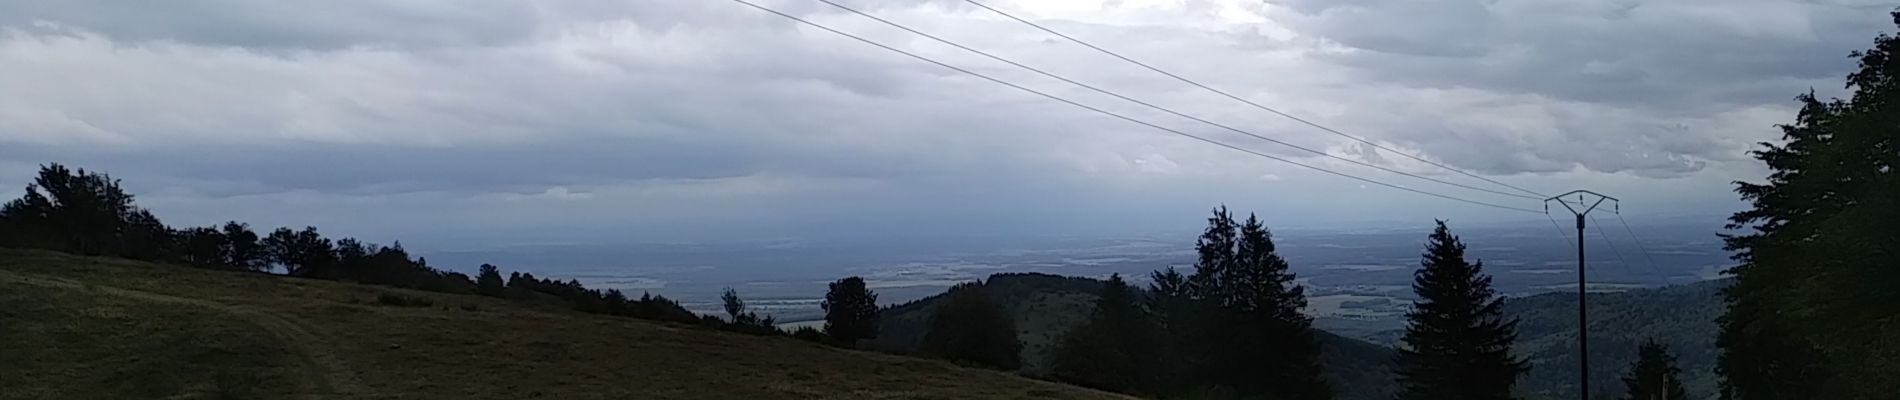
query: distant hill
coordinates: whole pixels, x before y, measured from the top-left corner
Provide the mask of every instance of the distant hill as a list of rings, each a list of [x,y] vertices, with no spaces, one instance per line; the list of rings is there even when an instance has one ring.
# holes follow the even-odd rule
[[[1023,344],[1023,373],[1033,375],[1045,373],[1047,359],[1060,335],[1088,318],[1103,282],[1097,279],[1028,273],[994,274],[986,281],[993,299],[1014,314]],[[1388,400],[1397,390],[1390,377],[1392,351],[1388,348],[1320,331],[1318,336],[1322,346],[1321,362],[1324,368],[1323,376],[1333,383],[1342,400]],[[881,314],[881,336],[867,346],[880,350],[902,353],[915,351],[925,332],[925,324],[942,294],[886,308]]]
[[[241,272],[225,272],[47,252],[0,250],[0,399],[92,398],[403,399],[774,399],[786,398],[919,399],[1113,399],[1121,396],[931,360],[827,347],[783,337],[750,336],[691,326],[590,314],[487,297],[445,294]]]
[[[1622,391],[1621,374],[1635,360],[1637,346],[1646,339],[1654,338],[1669,346],[1684,373],[1683,378],[1692,398],[1712,399],[1717,397],[1717,377],[1713,370],[1719,350],[1714,344],[1717,333],[1716,318],[1721,315],[1724,305],[1720,291],[1732,281],[1724,279],[1690,284],[1612,293],[1594,293],[1589,296],[1591,371],[1594,394]],[[1507,300],[1504,305],[1505,313],[1520,319],[1516,352],[1530,360],[1534,368],[1519,382],[1529,399],[1574,399],[1576,395],[1576,295],[1572,293],[1549,293]]]
[[[1714,319],[1721,311],[1720,290],[1727,280],[1591,295],[1592,380],[1596,382],[1596,393],[1610,393],[1622,390],[1621,373],[1634,359],[1636,344],[1653,336],[1669,345],[1678,357],[1688,387],[1695,398],[1714,398],[1716,380],[1712,370],[1716,353]],[[1046,371],[1044,363],[1058,335],[1087,318],[1102,282],[1088,278],[1012,273],[992,275],[988,281],[992,296],[1015,316],[1023,343],[1024,373],[1033,375]],[[1551,293],[1506,300],[1505,313],[1520,319],[1517,352],[1532,363],[1533,369],[1519,381],[1520,392],[1528,399],[1575,399],[1575,294]],[[1388,400],[1398,390],[1391,371],[1394,351],[1389,347],[1321,331],[1323,375],[1335,386],[1341,400]],[[887,308],[882,313],[882,335],[867,346],[885,351],[904,353],[914,351],[939,295]],[[1403,332],[1384,332],[1395,338]]]

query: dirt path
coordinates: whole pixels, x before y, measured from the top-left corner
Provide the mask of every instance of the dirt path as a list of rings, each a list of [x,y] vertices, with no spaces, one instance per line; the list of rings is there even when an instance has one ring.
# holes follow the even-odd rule
[[[295,392],[305,399],[357,398],[364,394],[363,385],[346,362],[327,349],[335,347],[333,343],[307,329],[294,318],[248,307],[231,305],[210,301],[121,288],[84,284],[69,280],[0,270],[0,282],[6,282],[93,292],[146,301],[196,306],[235,315],[270,333],[299,356],[314,374],[301,374],[300,387]]]

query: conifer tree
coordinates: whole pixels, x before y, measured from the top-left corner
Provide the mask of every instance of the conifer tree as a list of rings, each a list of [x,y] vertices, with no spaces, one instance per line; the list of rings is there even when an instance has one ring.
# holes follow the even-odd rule
[[[1892,339],[1900,334],[1900,318],[1895,318],[1894,306],[1900,300],[1900,230],[1900,149],[1900,122],[1900,36],[1880,34],[1871,48],[1851,53],[1859,68],[1845,77],[1850,99],[1820,99],[1812,90],[1795,98],[1803,105],[1792,123],[1780,126],[1783,136],[1775,143],[1765,143],[1751,154],[1771,171],[1764,182],[1737,182],[1736,192],[1751,206],[1731,216],[1727,228],[1741,231],[1724,238],[1739,265],[1727,271],[1736,281],[1724,292],[1728,305],[1719,321],[1717,373],[1721,374],[1724,398],[1743,400],[1856,399],[1891,398],[1900,388],[1893,366],[1900,365],[1900,346]],[[1900,27],[1900,10],[1888,15]]]
[[[1222,307],[1229,296],[1228,287],[1221,280],[1235,264],[1238,236],[1236,223],[1225,206],[1220,206],[1206,221],[1207,225],[1196,243],[1197,258],[1193,272],[1178,285],[1181,300],[1174,303],[1165,318],[1171,341],[1168,372],[1174,379],[1168,386],[1171,392],[1180,393],[1220,388],[1231,392],[1234,378],[1242,374],[1232,368],[1237,360],[1233,353],[1225,352],[1232,343],[1224,343],[1240,333],[1235,330],[1234,321]],[[1158,276],[1157,285],[1164,278],[1171,279],[1175,277]],[[1168,286],[1178,286],[1170,281]]]
[[[1212,211],[1214,215],[1208,218],[1206,228],[1196,244],[1197,260],[1194,273],[1189,277],[1189,294],[1195,298],[1207,301],[1216,306],[1223,304],[1225,299],[1231,295],[1225,291],[1229,288],[1218,280],[1229,275],[1228,271],[1235,263],[1235,252],[1238,240],[1236,223],[1224,205]]]
[[[1265,394],[1272,398],[1292,400],[1331,398],[1330,389],[1319,376],[1318,344],[1312,333],[1311,318],[1300,312],[1307,304],[1303,288],[1297,284],[1288,264],[1277,252],[1269,231],[1256,217],[1251,215],[1240,227],[1232,264],[1218,281],[1227,295],[1220,303],[1229,332],[1239,331],[1246,334],[1230,335],[1222,341],[1228,361],[1224,367],[1230,386],[1244,394]]]
[[[1278,255],[1269,231],[1256,217],[1250,216],[1245,223],[1237,223],[1225,207],[1216,208],[1196,246],[1198,257],[1194,274],[1185,280],[1186,301],[1162,312],[1165,327],[1172,337],[1170,372],[1162,373],[1177,378],[1170,386],[1174,390],[1228,389],[1240,395],[1295,400],[1331,398],[1330,389],[1319,376],[1318,345],[1311,331],[1311,319],[1300,312],[1306,305],[1303,289],[1297,285],[1286,261]],[[1157,275],[1157,285],[1175,286],[1170,277]]]
[[[1060,338],[1051,363],[1051,373],[1059,379],[1082,386],[1125,393],[1149,393],[1153,391],[1158,329],[1140,303],[1136,291],[1118,274],[1113,274],[1105,283],[1089,320],[1071,329]]]
[[[1621,400],[1687,400],[1688,396],[1679,376],[1681,371],[1676,365],[1676,359],[1663,344],[1650,340],[1639,346],[1637,359],[1622,378],[1628,390]]]
[[[1401,386],[1400,398],[1407,400],[1510,400],[1517,377],[1527,371],[1526,363],[1510,354],[1510,347],[1516,338],[1515,330],[1516,320],[1505,320],[1500,309],[1502,299],[1491,286],[1491,278],[1483,272],[1482,262],[1467,262],[1463,243],[1449,232],[1443,221],[1439,221],[1423,252],[1422,268],[1415,272],[1413,288],[1418,297],[1411,312],[1398,356],[1398,379]]]
[[[1183,392],[1192,386],[1191,364],[1199,358],[1189,353],[1194,349],[1196,305],[1192,299],[1187,278],[1172,267],[1150,273],[1150,279],[1148,308],[1152,313],[1153,320],[1161,335],[1157,343],[1158,349],[1157,363],[1152,369],[1155,376],[1154,390],[1163,394],[1174,394]]]

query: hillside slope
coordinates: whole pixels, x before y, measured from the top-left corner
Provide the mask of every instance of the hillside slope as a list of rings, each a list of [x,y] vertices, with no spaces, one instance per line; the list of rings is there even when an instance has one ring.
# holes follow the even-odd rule
[[[1718,349],[1714,346],[1715,319],[1721,312],[1720,290],[1728,280],[1591,295],[1592,380],[1599,394],[1622,390],[1621,375],[1634,359],[1636,345],[1651,337],[1668,344],[1678,358],[1685,382],[1693,398],[1714,398],[1716,377],[1712,370]],[[1058,335],[1087,318],[1102,282],[1094,279],[1037,274],[999,274],[989,277],[990,294],[1016,317],[1026,373],[1040,373]],[[1576,370],[1575,347],[1575,294],[1552,293],[1505,300],[1505,315],[1520,319],[1515,352],[1530,361],[1532,369],[1518,381],[1518,392],[1528,399],[1566,399],[1575,397]],[[1393,348],[1321,331],[1323,377],[1333,383],[1341,400],[1389,399],[1398,390],[1392,374]],[[870,345],[885,351],[906,352],[915,349],[938,296],[885,309],[882,314],[883,336]],[[1402,331],[1386,333],[1397,338]]]
[[[1641,342],[1653,338],[1667,345],[1678,360],[1685,386],[1692,398],[1711,399],[1718,397],[1716,375],[1713,370],[1719,351],[1715,344],[1717,329],[1716,318],[1721,315],[1724,305],[1720,292],[1731,280],[1716,280],[1683,285],[1609,293],[1594,293],[1589,296],[1591,370],[1594,393],[1617,392],[1625,388],[1619,377],[1636,360],[1636,348]],[[1576,397],[1577,369],[1576,348],[1576,295],[1572,293],[1549,293],[1507,300],[1503,306],[1505,315],[1519,319],[1519,339],[1513,350],[1531,362],[1532,370],[1521,379],[1519,385],[1530,399],[1567,399]]]
[[[1593,393],[1614,393],[1625,388],[1620,378],[1636,357],[1636,346],[1652,337],[1666,344],[1677,358],[1685,386],[1693,399],[1713,399],[1718,397],[1717,377],[1713,370],[1719,351],[1715,344],[1717,329],[1716,319],[1722,312],[1725,303],[1719,292],[1732,281],[1726,279],[1620,292],[1592,293],[1589,298]],[[1532,369],[1517,382],[1520,394],[1528,400],[1574,399],[1577,391],[1576,328],[1576,298],[1574,293],[1547,293],[1530,296],[1507,298],[1503,306],[1504,315],[1520,320],[1513,352],[1529,361]],[[1354,333],[1356,337],[1386,339],[1384,343],[1396,342],[1403,334],[1404,319],[1360,321],[1333,319],[1324,321],[1323,329]]]
[[[539,308],[501,300],[253,274],[224,272],[32,251],[0,250],[0,361],[0,399],[75,398],[179,398],[630,399],[837,398],[870,399],[1054,398],[1073,399],[1121,398],[1110,394],[929,360],[837,349],[783,338],[747,336],[692,327]]]
[[[990,295],[1014,317],[1019,331],[1017,336],[1023,343],[1023,372],[1030,374],[1046,373],[1045,364],[1061,334],[1088,319],[1103,281],[1088,278],[1035,274],[1007,273],[993,275],[986,280]],[[1388,348],[1320,331],[1322,376],[1332,384],[1341,400],[1388,399],[1397,391],[1390,375],[1392,352]],[[902,353],[916,350],[924,334],[926,323],[942,294],[885,309],[880,313],[882,335],[869,345],[881,350]]]

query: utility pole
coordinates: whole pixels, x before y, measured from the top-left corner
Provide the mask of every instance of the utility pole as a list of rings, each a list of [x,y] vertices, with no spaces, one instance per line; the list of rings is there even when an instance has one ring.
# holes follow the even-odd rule
[[[1576,190],[1545,199],[1546,214],[1549,210],[1548,203],[1554,200],[1574,214],[1577,233],[1578,321],[1578,341],[1580,370],[1579,387],[1581,400],[1590,400],[1589,392],[1590,388],[1589,373],[1586,302],[1587,294],[1585,267],[1585,251],[1584,244],[1586,215],[1606,200],[1612,201],[1620,210],[1620,200],[1604,195],[1586,190]],[[1589,207],[1580,211],[1563,198],[1574,194],[1577,196],[1576,205],[1580,207],[1586,204],[1586,195],[1596,197],[1595,202],[1589,202]]]

